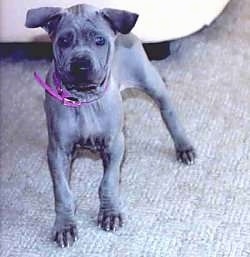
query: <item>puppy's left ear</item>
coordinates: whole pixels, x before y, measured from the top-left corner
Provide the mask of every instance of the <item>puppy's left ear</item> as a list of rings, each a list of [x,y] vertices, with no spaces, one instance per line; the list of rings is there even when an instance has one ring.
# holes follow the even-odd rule
[[[109,8],[105,8],[101,10],[101,12],[103,16],[111,25],[112,28],[116,33],[117,31],[123,34],[128,34],[132,29],[135,25],[139,15],[138,14],[122,10],[115,9]]]

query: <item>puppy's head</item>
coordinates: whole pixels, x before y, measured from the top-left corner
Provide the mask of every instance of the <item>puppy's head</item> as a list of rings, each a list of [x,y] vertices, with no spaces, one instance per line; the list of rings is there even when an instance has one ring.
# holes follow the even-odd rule
[[[106,8],[104,9],[98,9],[92,6],[82,4],[65,9],[54,7],[45,7],[28,10],[26,18],[26,27],[31,28],[42,27],[47,31],[52,41],[55,66],[60,77],[65,84],[78,90],[87,90],[90,88],[97,87],[103,83],[108,73],[111,62],[114,49],[114,43],[117,33],[127,34],[131,31],[137,21],[138,15],[127,11]]]

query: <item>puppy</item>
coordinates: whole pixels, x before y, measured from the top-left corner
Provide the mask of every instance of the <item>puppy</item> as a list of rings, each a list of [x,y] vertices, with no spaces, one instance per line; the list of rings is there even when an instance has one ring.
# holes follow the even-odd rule
[[[137,14],[126,11],[106,8],[99,9],[89,5],[82,4],[65,9],[54,7],[46,7],[28,10],[26,20],[26,27],[31,28],[42,27],[47,31],[51,39],[53,48],[53,61],[49,68],[46,82],[41,79],[38,74],[35,74],[37,81],[46,90],[45,107],[49,140],[47,153],[49,167],[53,183],[55,202],[56,219],[53,231],[55,240],[60,247],[71,246],[78,236],[75,218],[75,205],[70,185],[71,172],[70,168],[73,155],[77,146],[97,151],[99,152],[103,162],[104,174],[99,188],[100,208],[98,216],[98,225],[106,231],[114,231],[122,225],[122,219],[119,196],[120,168],[124,153],[123,116],[121,91],[124,84],[145,91],[158,105],[164,122],[174,142],[178,159],[186,164],[192,164],[195,158],[195,152],[176,116],[175,112],[170,102],[167,90],[160,76],[149,61],[138,38],[130,33],[138,18]]]

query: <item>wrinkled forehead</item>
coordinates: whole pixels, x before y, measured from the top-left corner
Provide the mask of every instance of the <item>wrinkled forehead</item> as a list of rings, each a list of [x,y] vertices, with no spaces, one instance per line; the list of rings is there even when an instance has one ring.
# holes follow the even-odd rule
[[[107,34],[114,35],[114,33],[110,26],[110,25],[103,17],[101,13],[100,9],[97,8],[89,5],[83,4],[80,5],[76,5],[71,7],[65,10],[67,11],[63,17],[63,18],[60,23],[60,27],[65,29],[68,28],[73,28],[76,30],[86,31],[93,30],[105,32]]]
[[[87,16],[91,16],[96,13],[101,12],[99,11],[101,10],[96,7],[90,5],[84,4],[78,4],[80,5],[76,5],[68,8],[66,10],[71,13],[75,15],[76,16],[80,16],[82,15]]]

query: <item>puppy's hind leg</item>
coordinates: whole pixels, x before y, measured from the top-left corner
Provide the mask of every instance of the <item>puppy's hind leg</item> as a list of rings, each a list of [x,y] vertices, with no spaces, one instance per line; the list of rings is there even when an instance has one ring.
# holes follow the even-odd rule
[[[186,164],[193,164],[195,157],[195,151],[193,147],[187,137],[184,129],[181,123],[178,118],[173,106],[172,105],[167,91],[166,86],[163,82],[159,74],[151,64],[149,63],[144,77],[144,81],[141,85],[142,89],[150,96],[151,96],[158,106],[160,110],[163,120],[174,142],[176,151],[177,159],[178,160]]]
[[[160,75],[149,61],[143,49],[141,44],[137,42],[133,47],[129,49],[127,61],[128,63],[126,73],[126,79],[131,81],[131,79],[138,89],[142,90],[148,94],[155,101],[159,108],[164,122],[170,133],[175,145],[177,157],[178,160],[186,164],[193,164],[195,157],[195,151],[192,145],[188,139],[185,132],[184,128],[182,126],[170,101],[166,86],[163,81]],[[126,61],[124,58],[123,60],[124,64]],[[132,58],[135,61],[131,62]]]

